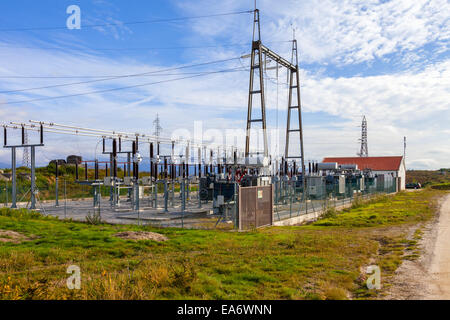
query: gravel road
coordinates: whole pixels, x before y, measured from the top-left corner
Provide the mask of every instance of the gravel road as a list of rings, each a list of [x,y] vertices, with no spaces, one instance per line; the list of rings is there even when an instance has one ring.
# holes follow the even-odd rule
[[[397,270],[393,285],[384,299],[409,299],[428,300],[432,299],[443,300],[450,300],[450,193],[440,201],[440,206],[439,215],[431,222],[422,228],[424,232],[421,240],[419,244],[421,251],[421,256],[418,260],[412,261],[405,260]]]

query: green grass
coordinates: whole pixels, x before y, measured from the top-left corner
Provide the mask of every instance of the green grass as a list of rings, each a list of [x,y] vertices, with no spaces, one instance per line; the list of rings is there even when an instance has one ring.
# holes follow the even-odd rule
[[[266,228],[244,233],[214,230],[157,229],[148,227],[113,225],[92,225],[68,220],[64,221],[23,210],[0,209],[0,229],[18,231],[35,239],[18,244],[0,242],[0,298],[7,299],[346,299],[350,297],[373,297],[376,293],[365,290],[360,268],[375,259],[385,273],[392,273],[402,261],[406,249],[414,245],[406,241],[403,234],[390,230],[390,226],[424,221],[432,216],[434,208],[432,199],[443,192],[427,190],[413,193],[401,193],[392,197],[381,198],[345,211],[331,214],[328,218],[311,225]],[[144,230],[158,232],[170,238],[167,242],[141,241],[137,242],[115,238],[113,234],[127,230]],[[67,278],[66,269],[71,263],[80,266],[82,278],[81,290],[68,290],[65,284]]]
[[[425,221],[431,217],[434,211],[432,209],[433,204],[429,200],[434,192],[428,189],[418,192],[401,192],[394,196],[385,195],[377,197],[364,203],[364,205],[358,204],[353,206],[349,209],[344,209],[341,214],[336,214],[321,220],[313,224],[316,226],[352,227],[370,227],[388,225],[393,225],[401,223],[416,222]]]
[[[449,183],[445,183],[437,184],[431,186],[432,189],[441,190],[450,190],[450,181]]]

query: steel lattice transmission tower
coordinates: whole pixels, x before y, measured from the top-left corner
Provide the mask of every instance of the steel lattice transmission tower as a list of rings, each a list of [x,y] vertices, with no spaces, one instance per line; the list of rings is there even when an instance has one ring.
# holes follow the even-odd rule
[[[162,129],[161,125],[160,127],[160,122],[159,113],[158,115],[157,113],[156,118],[153,122],[154,127],[154,131],[153,135],[157,136],[158,137],[160,136]]]
[[[360,151],[358,154],[358,156],[363,157],[368,157],[368,149],[367,130],[367,121],[365,116],[363,116],[361,128],[361,136],[360,140],[361,144]]]
[[[261,39],[259,10],[255,8],[253,23],[253,33],[250,70],[250,78],[246,137],[245,156],[248,157],[250,153],[250,132],[253,123],[261,123],[263,133],[264,145],[264,156],[268,158],[268,148],[266,126],[265,95],[264,86],[263,69],[268,59],[277,63],[277,70],[280,65],[287,69],[288,74],[289,90],[288,109],[286,135],[285,162],[289,159],[300,159],[302,172],[305,173],[303,141],[303,135],[301,111],[299,69],[297,43],[295,36],[293,41],[291,62],[271,50],[262,44]],[[298,154],[291,154],[289,147],[290,136],[295,133],[299,135],[292,137],[292,141],[299,143],[299,147]],[[256,119],[253,116],[254,103],[256,108],[260,107],[261,110]],[[305,175],[302,174],[303,185],[305,185]]]
[[[23,154],[22,165],[29,168],[31,164],[29,151],[28,147],[24,147],[23,150]],[[27,130],[24,130],[24,144],[28,144],[28,134]]]

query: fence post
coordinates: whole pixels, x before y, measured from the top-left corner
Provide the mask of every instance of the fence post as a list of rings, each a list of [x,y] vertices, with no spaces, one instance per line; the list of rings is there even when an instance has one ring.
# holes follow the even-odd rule
[[[290,219],[292,216],[292,203],[293,199],[291,186],[289,182],[288,184],[288,191],[290,208],[289,213]]]
[[[235,208],[234,212],[235,218],[235,229],[239,229],[239,199],[238,186],[236,182],[234,182],[234,204]]]
[[[309,213],[308,212],[308,200],[309,196],[308,193],[307,182],[306,182],[307,180],[305,179],[305,185],[303,187],[303,191],[305,195],[304,197],[305,201],[305,206],[306,212],[305,214]]]
[[[67,203],[66,188],[66,180],[64,177],[64,217],[66,220],[67,212]]]
[[[7,181],[5,181],[5,186],[6,200],[5,207],[9,206],[8,205],[8,193],[9,193]]]
[[[167,179],[165,179],[164,182],[164,212],[168,213],[168,194],[167,183]]]

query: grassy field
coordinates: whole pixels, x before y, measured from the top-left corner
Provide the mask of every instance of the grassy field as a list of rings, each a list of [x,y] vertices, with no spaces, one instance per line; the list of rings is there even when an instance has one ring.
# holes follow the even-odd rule
[[[5,299],[337,299],[382,297],[383,290],[389,286],[389,279],[403,259],[414,259],[420,254],[415,244],[420,235],[420,224],[433,216],[436,208],[436,198],[446,191],[426,189],[418,192],[408,192],[378,198],[367,203],[355,202],[352,208],[342,212],[328,211],[327,218],[310,225],[287,227],[271,227],[243,233],[219,230],[156,229],[147,227],[91,224],[59,220],[23,210],[15,211],[8,209],[0,210],[0,230],[13,230],[27,236],[27,242],[0,242],[0,298]],[[170,239],[164,242],[123,240],[113,235],[124,230],[147,230],[165,235]],[[380,292],[366,289],[363,267],[374,263],[381,267],[383,288]],[[80,290],[70,290],[66,288],[67,267],[74,264],[81,268],[82,281]],[[412,225],[416,226],[411,239],[406,236]]]

